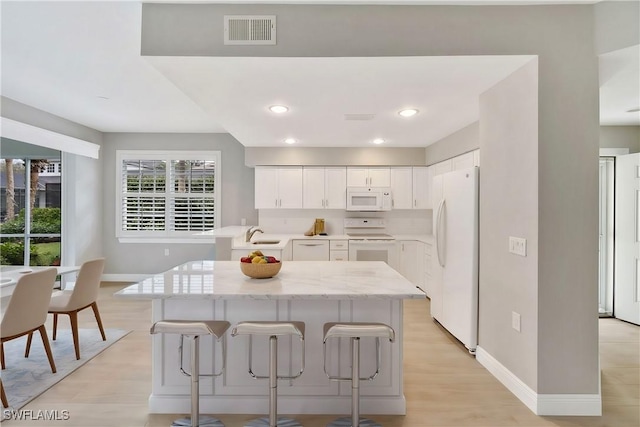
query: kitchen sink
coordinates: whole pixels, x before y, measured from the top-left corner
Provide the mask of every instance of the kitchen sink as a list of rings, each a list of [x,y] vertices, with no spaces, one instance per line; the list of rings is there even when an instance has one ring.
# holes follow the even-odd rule
[[[252,242],[252,244],[257,245],[268,245],[279,244],[280,242],[280,240],[260,240]]]

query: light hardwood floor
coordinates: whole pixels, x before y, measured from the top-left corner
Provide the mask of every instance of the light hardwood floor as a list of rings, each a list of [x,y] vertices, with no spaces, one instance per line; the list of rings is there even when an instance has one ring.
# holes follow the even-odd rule
[[[450,427],[465,426],[484,427],[505,426],[640,427],[640,328],[612,319],[600,319],[600,343],[604,415],[600,417],[540,417],[535,415],[508,391],[454,340],[429,318],[429,300],[405,301],[405,333],[404,337],[406,416],[374,416],[377,421],[388,427]],[[150,302],[116,299],[111,296],[125,284],[104,283],[100,291],[99,305],[105,327],[132,330],[128,335],[27,405],[24,409],[41,410],[68,410],[71,418],[66,421],[4,421],[2,426],[14,426],[153,427],[168,426],[177,415],[148,414],[147,405],[151,382],[150,365],[151,352],[149,331],[151,315]],[[303,415],[295,417],[306,427],[324,426],[336,417]],[[244,421],[256,417],[218,414],[228,427],[242,426]],[[95,321],[89,309],[80,313],[80,327],[95,327]],[[58,328],[68,328],[68,322],[61,320]]]

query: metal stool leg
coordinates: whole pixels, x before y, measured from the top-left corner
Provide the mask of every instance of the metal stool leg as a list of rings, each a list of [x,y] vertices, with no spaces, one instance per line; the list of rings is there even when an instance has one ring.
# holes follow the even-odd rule
[[[245,427],[301,427],[301,424],[295,420],[288,418],[277,416],[277,336],[270,336],[269,341],[269,416],[253,420],[246,424]]]
[[[200,419],[199,408],[199,336],[194,336],[192,341],[191,350],[191,418],[183,418],[176,420],[172,423],[172,427],[224,427],[224,424],[220,420],[211,417],[205,416]]]
[[[360,337],[355,337],[351,339],[352,343],[352,379],[351,377],[352,388],[351,417],[343,417],[335,420],[327,425],[327,427],[381,427],[381,425],[369,419],[359,417],[360,409]]]

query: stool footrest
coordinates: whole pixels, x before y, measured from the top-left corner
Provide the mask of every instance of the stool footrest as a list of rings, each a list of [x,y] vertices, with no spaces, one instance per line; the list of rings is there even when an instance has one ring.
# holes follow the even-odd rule
[[[352,417],[343,417],[335,420],[326,425],[329,427],[352,427]],[[360,418],[359,421],[359,427],[381,427],[381,425],[370,419]]]
[[[205,416],[199,416],[199,425],[196,427],[224,427],[224,425],[219,419],[211,417]],[[197,426],[192,426],[191,422],[191,418],[187,417],[185,418],[181,418],[174,421],[171,425],[171,427],[195,427]]]
[[[293,419],[284,417],[277,417],[276,427],[302,427],[302,425],[297,421]],[[268,416],[252,420],[245,424],[245,427],[270,427],[269,420]]]

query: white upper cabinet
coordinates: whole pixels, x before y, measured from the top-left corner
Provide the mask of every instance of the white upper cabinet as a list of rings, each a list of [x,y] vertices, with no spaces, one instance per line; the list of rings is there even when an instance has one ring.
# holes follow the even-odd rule
[[[450,172],[453,170],[453,163],[452,159],[449,159],[444,161],[437,163],[433,165],[434,169],[434,176]]]
[[[413,192],[412,187],[413,175],[411,167],[392,167],[390,170],[391,183],[392,205],[392,209],[413,209]]]
[[[255,168],[255,209],[302,208],[303,204],[302,189],[302,167],[271,167],[266,166]]]
[[[454,171],[457,170],[466,169],[474,167],[474,152],[470,152],[457,156],[452,159],[453,164],[452,165]]]
[[[480,167],[480,149],[473,151],[474,159],[474,166]]]
[[[308,209],[346,209],[346,167],[303,167],[303,208]]]
[[[374,167],[370,168],[364,167],[347,167],[347,186],[352,187],[391,187],[390,167]]]
[[[431,209],[431,187],[432,183],[431,174],[432,169],[427,167],[412,167],[412,186],[413,200],[412,207],[415,209]]]

